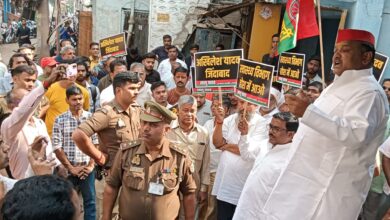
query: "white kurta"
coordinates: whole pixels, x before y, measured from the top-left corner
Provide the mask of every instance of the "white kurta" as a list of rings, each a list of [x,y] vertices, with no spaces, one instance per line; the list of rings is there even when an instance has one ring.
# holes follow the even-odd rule
[[[294,137],[288,162],[271,192],[262,211],[267,217],[261,219],[297,219],[304,220],[308,219],[323,220],[337,219],[350,220],[357,219],[361,207],[369,190],[375,164],[375,156],[377,149],[383,141],[389,109],[386,96],[382,89],[371,73],[371,69],[345,71],[340,77],[336,77],[332,85],[325,89],[319,98],[311,105],[307,109],[302,118],[297,132]]]
[[[217,199],[231,204],[236,205],[239,198],[247,177],[254,164],[254,159],[250,159],[250,157],[239,156],[228,151],[222,151],[216,174],[212,195],[216,195]],[[249,152],[261,152],[257,148],[261,147],[257,144],[263,140],[268,138],[268,135],[264,118],[262,118],[259,114],[255,114],[249,123],[249,128],[248,135],[241,136],[241,134],[237,127],[239,119],[239,113],[232,114],[224,120],[222,130],[223,136],[228,144],[238,144],[242,140],[247,143],[248,151],[245,155],[252,155],[254,154]],[[239,147],[241,152],[240,145]]]
[[[262,219],[262,217],[258,214],[261,213],[261,209],[264,205],[271,191],[287,161],[287,158],[291,143],[281,145],[277,145],[273,148],[264,156],[258,156],[262,158],[255,159],[257,160],[251,171],[247,179],[242,192],[234,215],[233,220],[245,220]]]

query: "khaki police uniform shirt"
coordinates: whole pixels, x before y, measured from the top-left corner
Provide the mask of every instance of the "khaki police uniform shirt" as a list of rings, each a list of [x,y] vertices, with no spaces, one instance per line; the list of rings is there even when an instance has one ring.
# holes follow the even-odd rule
[[[99,109],[86,121],[82,123],[79,127],[87,136],[91,136],[95,133],[97,133],[99,138],[99,147],[101,151],[109,155],[109,160],[106,165],[106,166],[110,168],[121,143],[136,140],[138,139],[140,127],[140,118],[141,108],[137,104],[132,105],[124,111],[114,99],[106,105]]]
[[[171,123],[171,130],[167,133],[167,138],[172,141],[180,147],[188,151],[191,158],[194,163],[195,167],[194,178],[196,182],[198,188],[203,192],[207,192],[207,187],[210,183],[210,157],[209,136],[208,132],[205,128],[200,125],[196,123],[195,124],[191,132],[187,133],[183,132],[179,125],[178,119]]]
[[[136,141],[122,144],[121,149],[117,154],[109,176],[108,177],[106,183],[115,188],[123,187],[119,196],[119,214],[122,219],[131,220],[147,219],[172,220],[178,217],[180,206],[180,202],[178,194],[178,189],[184,195],[195,192],[196,186],[192,176],[190,159],[186,157],[186,152],[176,146],[167,139],[164,139],[160,155],[153,160],[151,156],[142,142]],[[159,175],[161,178],[158,183],[165,185],[163,195],[155,195],[148,192],[150,183],[156,183]]]

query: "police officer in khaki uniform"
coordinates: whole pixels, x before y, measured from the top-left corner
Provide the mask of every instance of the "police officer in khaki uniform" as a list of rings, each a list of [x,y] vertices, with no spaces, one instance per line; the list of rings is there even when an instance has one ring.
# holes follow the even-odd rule
[[[196,185],[192,175],[194,169],[189,158],[186,151],[175,145],[165,137],[170,128],[169,123],[177,117],[166,108],[152,101],[145,102],[145,110],[141,115],[141,138],[137,141],[126,142],[121,145],[121,149],[116,156],[110,174],[107,179],[107,183],[104,193],[104,204],[103,219],[107,220],[111,219],[111,213],[114,202],[118,194],[120,187],[122,187],[119,197],[119,214],[121,218],[126,220],[139,219],[152,220],[156,219],[167,220],[172,220],[177,218],[179,214],[180,202],[178,191],[183,194],[183,204],[185,212],[185,218],[193,220],[195,209],[195,195]]]
[[[115,95],[115,98],[105,106],[95,112],[91,118],[81,124],[73,133],[73,139],[79,149],[92,158],[98,164],[104,166],[107,174],[112,165],[116,154],[121,143],[136,140],[138,139],[140,126],[140,119],[139,119],[141,108],[136,103],[136,99],[140,85],[138,74],[129,72],[123,72],[115,75],[113,82],[113,87]],[[104,181],[96,181],[96,189],[98,209],[97,215],[99,216],[102,212],[102,205]],[[95,133],[97,133],[99,138],[99,149],[95,148],[89,137]]]

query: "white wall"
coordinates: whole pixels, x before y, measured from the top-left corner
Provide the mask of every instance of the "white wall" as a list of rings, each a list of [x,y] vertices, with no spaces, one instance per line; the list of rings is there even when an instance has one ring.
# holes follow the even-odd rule
[[[168,34],[172,36],[173,40],[173,44],[181,48],[188,35],[188,34],[192,33],[193,24],[197,23],[197,14],[200,12],[194,8],[198,7],[207,7],[211,0],[151,0],[150,14],[149,19],[149,44],[148,48],[151,50],[158,46],[162,46],[162,35]],[[159,22],[157,19],[158,14],[165,14],[169,15],[169,22]]]
[[[121,8],[134,8],[134,0],[108,0],[110,1],[102,0],[92,0],[93,13],[93,41],[97,41],[100,39],[113,35],[117,34],[121,32]]]

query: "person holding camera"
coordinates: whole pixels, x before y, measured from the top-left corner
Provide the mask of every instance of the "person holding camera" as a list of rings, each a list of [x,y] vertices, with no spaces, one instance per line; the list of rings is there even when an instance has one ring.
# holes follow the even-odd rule
[[[49,101],[49,107],[46,112],[45,123],[50,136],[51,138],[52,133],[53,125],[55,118],[59,115],[67,111],[69,107],[68,103],[66,101],[66,90],[70,87],[75,85],[82,91],[83,96],[84,100],[83,109],[88,111],[90,106],[89,98],[89,94],[87,90],[83,87],[77,84],[76,84],[77,70],[77,64],[73,63],[74,64],[62,65],[58,66],[59,75],[55,78],[60,80],[50,85],[48,89],[45,94],[46,97]],[[64,69],[66,65],[66,70]],[[48,84],[47,82],[43,84]]]

